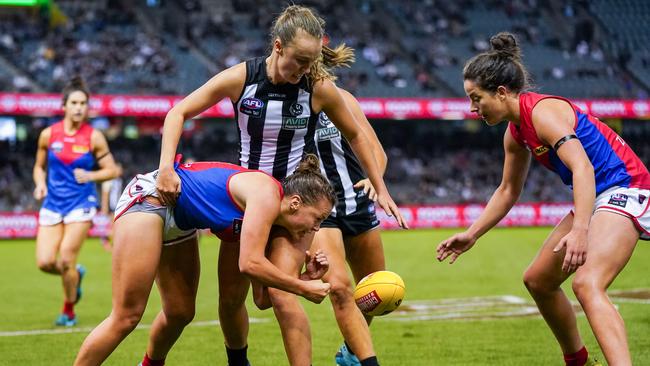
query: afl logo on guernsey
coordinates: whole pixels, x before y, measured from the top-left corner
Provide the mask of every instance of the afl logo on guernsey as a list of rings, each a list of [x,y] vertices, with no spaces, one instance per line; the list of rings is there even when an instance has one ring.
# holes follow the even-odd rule
[[[258,117],[261,116],[261,111],[265,103],[259,99],[255,98],[246,98],[242,100],[240,107],[240,112],[254,117]]]

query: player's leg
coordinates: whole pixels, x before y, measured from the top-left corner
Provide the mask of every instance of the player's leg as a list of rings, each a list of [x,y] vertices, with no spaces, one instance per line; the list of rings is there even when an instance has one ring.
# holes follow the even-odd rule
[[[369,230],[361,234],[354,236],[345,237],[344,240],[347,260],[349,264],[356,283],[369,274],[377,271],[381,271],[386,269],[385,259],[382,240],[380,235],[381,231],[378,228]],[[372,317],[364,315],[368,323],[371,324]]]
[[[334,228],[322,228],[316,234],[311,250],[321,249],[327,254],[330,267],[323,280],[331,284],[330,299],[339,328],[347,344],[360,361],[375,356],[375,355],[368,325],[363,315],[355,303],[353,293],[353,283],[347,270],[344,243],[341,230]],[[343,360],[337,360],[339,364],[346,362]]]
[[[77,262],[78,254],[92,224],[91,220],[82,222],[74,222],[64,224],[64,233],[60,248],[59,266],[62,276],[64,290],[64,294],[66,302],[77,303],[77,288],[80,278],[80,274],[77,268]]]
[[[577,270],[572,285],[573,290],[582,306],[605,357],[610,366],[619,365],[632,365],[628,346],[626,332],[623,320],[607,295],[606,290],[627,263],[631,256],[638,240],[639,234],[630,218],[611,212],[599,211],[594,214],[590,224],[587,258],[586,263]]]
[[[239,271],[239,243],[222,241],[220,247],[218,266],[219,292],[219,314],[220,324],[224,337],[229,366],[247,365],[247,340],[249,328],[249,320],[245,302],[250,284],[250,280]]]
[[[99,365],[109,356],[118,345],[138,324],[144,312],[157,270],[161,254],[163,221],[160,216],[151,213],[133,212],[120,217],[114,224],[115,228],[112,268],[112,281],[113,307],[110,315],[91,332],[83,343],[75,361],[75,365]]]
[[[162,301],[162,309],[157,316],[152,325],[147,350],[147,357],[153,360],[164,360],[173,345],[181,334],[185,326],[191,322],[195,313],[195,307],[200,271],[200,265],[198,245],[198,238],[195,234],[193,237],[179,243],[163,247],[157,274],[156,281]]]
[[[584,345],[578,331],[575,314],[570,302],[560,287],[569,275],[562,271],[561,267],[564,257],[564,251],[556,253],[553,251],[559,242],[571,229],[573,221],[573,215],[568,213],[548,236],[539,252],[524,274],[524,282],[529,292],[535,301],[542,315],[554,334],[564,354],[571,355],[581,350]]]
[[[44,272],[54,274],[61,274],[57,261],[57,256],[62,238],[63,238],[63,223],[61,222],[54,225],[39,225],[36,241],[36,262],[39,269]]]
[[[309,366],[311,362],[312,350],[310,328],[307,316],[299,301],[297,295],[273,288],[268,288],[269,295],[275,315],[281,329],[285,348],[290,366]],[[298,240],[292,239],[285,230],[274,229],[271,238],[269,253],[269,258],[272,263],[285,273],[298,276],[304,263],[306,250],[310,249],[314,234],[309,234]]]

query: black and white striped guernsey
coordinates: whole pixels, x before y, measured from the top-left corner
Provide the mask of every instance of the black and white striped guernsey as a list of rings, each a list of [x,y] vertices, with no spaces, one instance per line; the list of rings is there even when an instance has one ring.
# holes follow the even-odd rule
[[[316,141],[317,152],[321,162],[321,171],[325,174],[332,185],[337,195],[338,202],[332,211],[332,216],[344,216],[354,213],[364,200],[369,200],[362,190],[355,191],[353,185],[366,177],[357,158],[354,154],[349,144],[339,131],[329,119],[325,113],[320,113],[316,130],[315,142]]]
[[[315,153],[314,137],[318,116],[311,111],[311,87],[306,77],[302,78],[298,84],[273,85],[267,76],[265,56],[246,61],[246,80],[240,99],[233,104],[238,125],[240,141],[240,165],[250,169],[259,169],[272,175],[277,179],[283,179],[294,171],[305,152]]]

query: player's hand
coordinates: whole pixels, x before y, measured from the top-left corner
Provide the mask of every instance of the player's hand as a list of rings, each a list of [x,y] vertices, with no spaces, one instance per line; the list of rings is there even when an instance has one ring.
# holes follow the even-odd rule
[[[177,198],[180,193],[181,185],[181,181],[177,173],[171,167],[166,169],[162,169],[158,171],[158,175],[156,179],[156,187],[159,198],[165,206],[174,206]]]
[[[366,195],[367,195],[370,200],[375,201],[377,200],[377,194],[372,184],[368,178],[367,178],[357,182],[354,186],[355,189],[362,189]]]
[[[327,272],[329,268],[329,263],[327,257],[321,249],[319,249],[312,255],[310,251],[306,251],[305,266],[305,272],[300,276],[310,280],[317,280],[322,278]]]
[[[405,229],[409,229],[408,225],[402,216],[397,206],[389,194],[387,192],[383,193],[377,193],[377,197],[376,201],[379,206],[385,211],[388,216],[392,216],[398,222],[399,226]]]
[[[451,257],[449,264],[453,264],[460,255],[470,249],[476,242],[477,238],[466,232],[456,234],[440,243],[437,248],[437,260],[443,262],[446,258]]]
[[[331,286],[329,283],[325,283],[320,280],[311,280],[309,281],[301,281],[303,287],[302,296],[306,299],[317,304],[321,303],[325,297],[329,294]]]
[[[40,200],[47,196],[47,185],[43,184],[43,185],[38,184],[40,185],[36,185],[35,190],[34,188],[33,196],[36,200]]]
[[[80,184],[86,183],[90,181],[91,181],[91,172],[80,168],[76,168],[73,172],[75,177],[76,182]]]
[[[572,273],[585,263],[587,258],[588,238],[588,231],[585,229],[572,229],[568,234],[563,237],[553,251],[556,253],[560,253],[564,247],[566,250],[562,266],[562,270],[567,273]]]

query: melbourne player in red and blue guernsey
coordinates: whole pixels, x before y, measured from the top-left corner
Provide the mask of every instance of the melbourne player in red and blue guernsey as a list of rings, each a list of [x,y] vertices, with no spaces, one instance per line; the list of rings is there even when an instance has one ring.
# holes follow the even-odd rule
[[[650,240],[650,173],[626,142],[598,119],[584,112],[565,98],[528,92],[527,73],[521,61],[520,50],[513,34],[501,33],[491,38],[493,50],[477,55],[466,63],[464,70],[464,88],[471,101],[471,109],[489,125],[495,125],[504,120],[510,121],[504,136],[505,161],[502,181],[479,218],[469,229],[442,242],[437,248],[439,261],[451,256],[451,262],[474,245],[478,238],[498,223],[508,212],[517,200],[525,182],[531,155],[549,169],[558,174],[564,183],[573,189],[575,209],[561,220],[547,239],[539,253],[524,274],[524,282],[564,353],[565,363],[570,366],[599,365],[588,353],[578,331],[572,306],[560,286],[573,272],[572,289],[586,314],[594,334],[609,365],[632,365],[623,320],[605,291],[628,262],[639,239]]]
[[[336,200],[333,188],[319,170],[318,159],[315,155],[307,155],[293,174],[285,178],[281,184],[267,173],[224,163],[202,162],[176,165],[175,171],[180,178],[182,189],[174,207],[163,205],[156,189],[157,171],[135,177],[126,187],[117,206],[114,228],[113,269],[113,308],[110,315],[85,339],[74,365],[100,365],[137,325],[144,311],[152,285],[155,279],[162,299],[162,310],[154,320],[149,344],[142,365],[162,365],[171,347],[194,315],[199,272],[197,229],[209,229],[224,241],[240,242],[238,250],[227,256],[221,253],[218,265],[236,266],[246,276],[266,286],[278,288],[304,297],[319,304],[329,292],[330,285],[320,280],[329,266],[326,256],[320,251],[310,254],[308,245],[298,249],[307,255],[307,270],[299,277],[286,274],[270,262],[265,255],[268,238],[274,225],[280,226],[297,238],[314,233],[328,215]]]
[[[95,183],[113,178],[119,173],[103,134],[86,124],[89,94],[81,80],[75,77],[63,91],[63,108],[65,115],[63,120],[45,129],[40,133],[33,175],[35,185],[34,196],[37,200],[44,199],[39,215],[39,227],[37,236],[36,257],[38,267],[44,272],[61,275],[64,289],[64,304],[62,312],[55,321],[56,326],[74,326],[77,322],[73,307],[81,298],[81,280],[85,272],[85,267],[76,264],[78,253],[90,227],[98,205]]]

